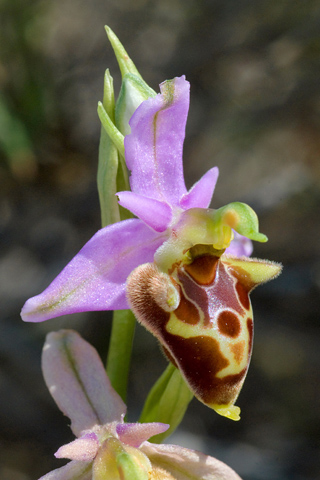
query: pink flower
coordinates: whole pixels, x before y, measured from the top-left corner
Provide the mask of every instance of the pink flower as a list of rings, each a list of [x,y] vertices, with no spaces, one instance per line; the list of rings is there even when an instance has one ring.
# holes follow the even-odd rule
[[[130,120],[131,134],[125,137],[125,153],[127,166],[131,172],[130,183],[132,191],[118,193],[119,203],[135,214],[138,218],[122,221],[104,228],[97,232],[43,293],[28,300],[24,306],[21,314],[24,321],[38,322],[66,314],[85,311],[129,309],[126,294],[126,281],[130,273],[141,264],[153,262],[155,253],[172,235],[184,212],[194,209],[208,210],[218,176],[217,166],[211,169],[187,192],[183,174],[182,154],[189,103],[189,83],[182,77],[161,84],[161,94],[142,102]],[[251,241],[237,234],[235,239],[227,249],[227,253],[239,256],[250,255],[252,250]]]
[[[55,455],[59,458],[69,458],[71,462],[43,476],[40,480],[162,480],[186,480],[192,479],[221,480],[240,480],[239,476],[229,467],[216,459],[198,452],[177,446],[150,444],[147,439],[168,429],[169,425],[158,423],[124,423],[126,408],[120,397],[112,388],[101,361],[94,348],[73,331],[62,330],[58,332],[49,334],[43,349],[42,364],[44,377],[51,394],[59,407],[71,420],[71,428],[77,439],[59,448]]]
[[[130,183],[132,191],[118,192],[119,204],[134,213],[138,218],[118,222],[97,232],[43,293],[28,300],[22,310],[22,319],[35,322],[70,313],[97,310],[114,310],[131,308],[139,322],[158,338],[169,360],[179,369],[193,394],[201,401],[223,415],[238,421],[240,409],[234,405],[244,381],[251,357],[253,333],[253,316],[249,296],[253,288],[277,276],[282,267],[275,263],[248,258],[252,250],[251,240],[265,242],[268,238],[259,232],[257,215],[247,204],[235,202],[215,210],[209,208],[219,170],[213,167],[187,192],[183,175],[182,154],[189,103],[189,84],[183,76],[163,83],[160,94],[141,103],[130,120],[131,133],[125,137],[125,155],[128,168],[131,172]]]

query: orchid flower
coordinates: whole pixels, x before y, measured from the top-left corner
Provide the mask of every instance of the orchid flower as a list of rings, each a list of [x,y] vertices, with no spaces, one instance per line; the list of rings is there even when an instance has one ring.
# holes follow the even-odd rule
[[[143,102],[132,117],[130,124],[132,133],[125,137],[126,162],[131,174],[130,181],[131,191],[118,193],[119,203],[139,217],[115,223],[98,231],[71,261],[44,292],[28,300],[21,311],[23,321],[38,322],[66,314],[87,311],[129,309],[126,293],[126,282],[129,275],[139,265],[149,262],[153,262],[155,254],[171,237],[176,235],[176,227],[183,217],[184,212],[197,208],[207,212],[218,176],[218,167],[212,168],[187,192],[184,182],[182,162],[182,152],[189,101],[189,83],[182,77],[161,84],[162,94]],[[227,252],[239,256],[248,253],[248,245],[243,243],[242,237],[231,242],[231,230],[227,244],[223,244],[223,237],[220,247],[227,247]],[[206,238],[199,238],[198,241],[205,243]],[[191,248],[192,240],[186,239]],[[216,240],[213,235],[211,244]]]
[[[71,420],[71,428],[77,439],[59,448],[55,455],[58,458],[66,458],[72,460],[65,465],[43,476],[41,480],[186,480],[192,479],[223,480],[240,480],[239,476],[229,467],[216,459],[198,452],[177,446],[150,444],[147,440],[154,435],[165,431],[170,426],[160,423],[125,423],[126,406],[116,392],[112,388],[101,361],[95,349],[75,332],[70,330],[63,330],[48,334],[43,350],[42,367],[45,380],[51,394],[59,407]]]
[[[190,389],[198,399],[223,415],[238,421],[240,408],[233,406],[246,376],[251,355],[253,332],[253,319],[249,294],[254,287],[277,276],[282,268],[278,264],[245,257],[252,252],[250,239],[265,242],[268,238],[259,232],[257,215],[247,204],[235,202],[215,210],[209,208],[218,175],[218,168],[212,168],[187,192],[183,175],[182,154],[189,103],[189,85],[184,76],[162,83],[160,94],[141,103],[130,120],[131,133],[124,139],[126,164],[131,173],[130,180],[131,191],[118,192],[119,204],[133,213],[137,218],[120,221],[97,232],[43,293],[28,300],[21,311],[24,321],[38,322],[69,313],[97,310],[114,310],[131,308],[140,322],[158,338],[168,358],[181,372]]]

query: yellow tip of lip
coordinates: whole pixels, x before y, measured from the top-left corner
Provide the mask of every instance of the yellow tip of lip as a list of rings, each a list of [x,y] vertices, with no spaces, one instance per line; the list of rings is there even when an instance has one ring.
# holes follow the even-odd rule
[[[212,407],[217,413],[230,419],[236,421],[240,420],[240,411],[241,411],[239,407],[232,405],[213,405]]]

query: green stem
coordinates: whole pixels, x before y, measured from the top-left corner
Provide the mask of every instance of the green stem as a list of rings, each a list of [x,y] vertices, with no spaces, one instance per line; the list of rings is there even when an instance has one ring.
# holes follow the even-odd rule
[[[107,360],[107,373],[113,387],[125,402],[126,400],[127,386],[133,339],[135,327],[135,318],[131,310],[120,310],[113,313],[113,319],[111,335]]]
[[[124,158],[124,138],[114,124],[114,98],[113,81],[108,69],[104,77],[104,86],[103,103],[99,102],[98,107],[98,112],[102,127],[99,150],[98,181],[98,187],[101,209],[102,227],[132,217],[131,213],[119,206],[117,202],[116,192],[130,189],[127,170]],[[130,310],[114,311],[110,342],[107,361],[107,372],[113,387],[125,401],[126,397],[128,377],[135,324],[135,318]]]

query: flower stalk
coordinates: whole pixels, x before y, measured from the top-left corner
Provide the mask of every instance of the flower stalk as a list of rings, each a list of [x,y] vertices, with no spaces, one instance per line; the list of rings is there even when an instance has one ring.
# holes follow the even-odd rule
[[[135,326],[136,320],[131,310],[117,310],[119,311],[114,311],[113,316],[111,334],[109,345],[106,370],[112,386],[121,397],[123,401],[126,401],[127,393],[127,387],[130,365]]]
[[[101,214],[102,227],[133,217],[129,211],[118,204],[116,193],[120,190],[130,190],[127,170],[124,159],[124,137],[115,126],[115,102],[112,76],[107,68],[104,79],[103,102],[98,104],[98,113],[102,124],[99,148],[99,155],[97,180]],[[106,369],[113,388],[125,402],[126,398],[128,379],[135,326],[135,318],[130,310],[120,310],[113,313],[112,326],[108,352]],[[108,28],[108,33],[114,42],[114,35]]]

